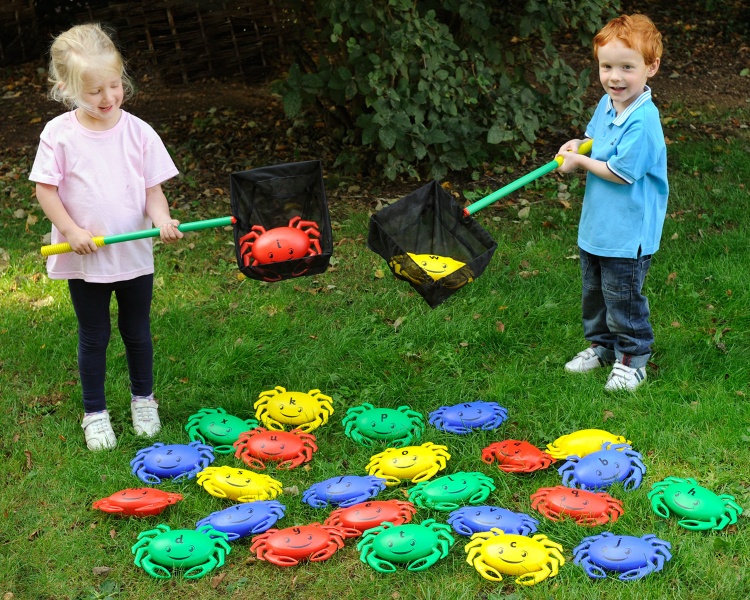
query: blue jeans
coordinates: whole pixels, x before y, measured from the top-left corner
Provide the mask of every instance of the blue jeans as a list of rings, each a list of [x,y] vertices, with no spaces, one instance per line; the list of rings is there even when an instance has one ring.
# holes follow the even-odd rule
[[[110,302],[113,291],[118,304],[118,327],[125,346],[132,395],[147,396],[152,393],[153,377],[153,348],[150,327],[150,311],[153,287],[153,274],[148,274],[129,280],[106,284],[100,283],[89,283],[79,279],[67,280],[73,305],[78,321],[78,363],[83,395],[84,411],[88,413],[106,409],[105,388],[106,364],[106,351],[111,335]]]
[[[636,259],[603,257],[580,250],[580,260],[582,275],[582,309],[584,334],[599,357],[610,364],[616,360],[633,368],[645,367],[649,359],[653,342],[653,331],[649,321],[649,307],[647,298],[642,294],[642,287],[651,262],[651,255],[640,256]]]

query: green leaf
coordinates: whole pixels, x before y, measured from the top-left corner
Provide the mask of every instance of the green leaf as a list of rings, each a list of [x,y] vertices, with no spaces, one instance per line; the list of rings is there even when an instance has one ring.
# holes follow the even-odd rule
[[[291,90],[283,96],[283,105],[285,113],[288,117],[293,118],[297,116],[301,112],[302,102],[302,97],[300,92],[296,90]]]
[[[381,128],[378,132],[378,136],[383,146],[387,151],[393,148],[396,142],[398,136],[396,130],[390,127],[386,126]]]

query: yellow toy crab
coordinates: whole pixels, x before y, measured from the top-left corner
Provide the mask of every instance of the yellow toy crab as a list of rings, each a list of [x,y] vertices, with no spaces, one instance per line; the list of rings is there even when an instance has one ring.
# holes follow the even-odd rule
[[[624,437],[615,435],[605,430],[597,429],[583,429],[560,437],[550,444],[547,445],[547,453],[557,460],[564,460],[571,456],[577,456],[581,459],[587,455],[602,449],[603,444],[607,443],[618,444],[631,444],[631,442]]]
[[[450,455],[446,446],[427,442],[417,446],[408,446],[400,448],[389,448],[382,452],[373,456],[365,467],[369,474],[386,479],[386,486],[395,486],[405,479],[415,483],[428,480],[439,471],[445,468]]]
[[[467,554],[467,562],[471,565],[486,579],[498,582],[502,581],[502,574],[520,576],[515,579],[516,584],[528,586],[533,585],[557,574],[559,567],[565,563],[561,545],[550,540],[541,533],[530,537],[516,534],[508,534],[498,528],[493,528],[487,532],[479,532],[472,535],[471,540],[465,547]]]
[[[317,389],[311,390],[307,393],[293,391],[289,392],[281,386],[276,386],[274,390],[265,391],[260,394],[259,399],[253,404],[256,411],[256,418],[261,421],[268,430],[283,431],[295,429],[308,433],[327,423],[329,417],[334,411],[330,397],[323,394]]]
[[[267,475],[225,465],[220,467],[209,467],[204,469],[197,474],[196,482],[200,485],[210,494],[216,497],[229,499],[238,502],[248,502],[260,500],[272,500],[282,493],[282,483]]]

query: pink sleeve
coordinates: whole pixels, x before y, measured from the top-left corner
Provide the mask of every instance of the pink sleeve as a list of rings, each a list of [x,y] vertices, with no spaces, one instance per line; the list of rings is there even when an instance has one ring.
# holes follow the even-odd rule
[[[151,127],[148,127],[148,132],[146,136],[146,141],[144,145],[144,172],[145,186],[147,189],[157,185],[179,174],[179,172],[160,137]]]
[[[57,161],[53,148],[53,144],[49,138],[49,132],[46,128],[42,133],[36,155],[29,178],[32,181],[52,185],[57,187],[62,179],[62,174]]]

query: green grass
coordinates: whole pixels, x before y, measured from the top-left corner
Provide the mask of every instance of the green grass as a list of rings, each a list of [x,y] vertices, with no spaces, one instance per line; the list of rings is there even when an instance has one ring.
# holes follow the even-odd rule
[[[360,562],[353,541],[326,562],[285,569],[251,559],[248,540],[234,543],[226,565],[200,581],[156,581],[134,566],[130,549],[139,533],[163,522],[174,528],[192,528],[198,519],[229,504],[210,496],[193,482],[164,484],[163,489],[182,493],[186,499],[159,516],[142,520],[118,518],[90,509],[94,500],[142,483],[130,473],[129,460],[148,443],[134,437],[129,424],[127,371],[122,343],[115,334],[109,349],[107,393],[120,444],[114,452],[87,452],[80,427],[81,395],[77,376],[75,322],[65,283],[47,280],[37,247],[47,227],[37,207],[23,205],[31,190],[23,178],[4,177],[12,193],[2,205],[2,246],[10,258],[0,280],[0,452],[0,593],[17,599],[166,598],[454,599],[458,598],[661,599],[738,599],[750,596],[750,538],[747,515],[722,532],[690,532],[653,514],[646,496],[651,484],[667,476],[690,477],[750,509],[750,258],[747,247],[749,166],[747,136],[724,140],[684,140],[670,146],[671,198],[661,249],[656,255],[646,284],[656,339],[648,383],[635,394],[607,395],[602,391],[606,372],[569,377],[561,365],[585,345],[580,326],[580,281],[575,242],[581,187],[576,188],[568,210],[557,199],[557,181],[551,176],[525,193],[532,209],[527,219],[517,219],[517,207],[488,208],[476,215],[499,244],[493,261],[483,275],[434,311],[405,283],[393,279],[382,260],[364,247],[369,216],[342,202],[331,202],[332,219],[337,222],[335,264],[326,274],[271,285],[238,278],[230,232],[204,231],[179,245],[159,246],[152,325],[155,342],[155,377],[164,428],[158,441],[185,444],[187,418],[201,408],[219,406],[246,419],[260,393],[278,386],[303,391],[316,388],[333,397],[335,412],[329,423],[315,432],[320,448],[308,469],[268,473],[301,492],[313,483],[338,474],[361,474],[372,453],[344,437],[341,422],[348,408],[365,402],[393,407],[405,404],[426,415],[439,406],[482,398],[507,406],[511,418],[498,430],[457,437],[428,427],[422,440],[448,445],[451,455],[446,472],[478,470],[494,477],[497,488],[487,502],[535,515],[528,498],[537,488],[560,483],[555,468],[529,475],[508,475],[480,461],[481,447],[504,438],[525,439],[541,447],[574,430],[596,426],[629,437],[649,468],[641,489],[626,493],[619,487],[611,492],[623,500],[627,512],[617,523],[592,529],[540,519],[539,531],[563,545],[567,562],[556,576],[528,589],[517,586],[509,576],[499,585],[484,580],[465,561],[464,538],[459,538],[448,557],[424,573],[379,574]],[[605,531],[639,536],[650,532],[672,543],[674,557],[662,572],[637,582],[592,581],[572,561],[572,550],[583,537]],[[279,498],[288,508],[280,526],[324,520],[329,511],[303,505],[300,494],[286,493]],[[35,224],[12,215],[20,205],[40,219]],[[446,514],[420,509],[416,517],[445,520]],[[404,486],[381,493],[383,498],[404,498]],[[242,465],[226,455],[213,463]]]

